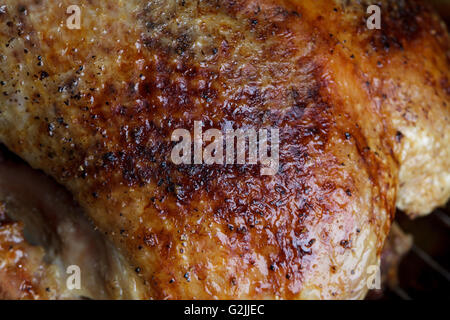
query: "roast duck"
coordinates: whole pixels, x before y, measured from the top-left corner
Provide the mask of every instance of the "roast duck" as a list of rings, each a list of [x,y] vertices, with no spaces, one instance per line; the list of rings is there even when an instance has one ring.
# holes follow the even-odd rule
[[[416,218],[446,203],[450,193],[450,42],[446,27],[426,1],[380,0],[380,28],[368,28],[370,1],[332,0],[157,0],[91,1],[0,0],[0,142],[24,163],[3,156],[0,166],[0,297],[10,299],[359,299],[366,295],[372,267],[377,266],[397,208]],[[265,163],[173,162],[174,132],[179,129],[194,135],[196,123],[205,131],[250,130],[276,129],[279,140],[278,163],[273,174],[261,174]],[[81,272],[81,288],[67,289],[67,267],[76,265]],[[275,146],[272,133],[267,136],[266,146]],[[195,146],[208,151],[205,139]],[[70,18],[75,25],[79,18],[79,28],[68,27]],[[249,159],[250,142],[243,147]]]

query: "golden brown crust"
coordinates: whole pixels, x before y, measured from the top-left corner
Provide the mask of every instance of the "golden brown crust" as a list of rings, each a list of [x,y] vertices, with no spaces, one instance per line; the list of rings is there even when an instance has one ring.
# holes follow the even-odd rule
[[[365,30],[365,6],[347,1],[151,1],[128,1],[116,5],[94,0],[84,7],[82,30],[69,30],[64,27],[66,0],[59,6],[52,2],[8,1],[0,16],[0,23],[9,27],[0,29],[0,77],[5,79],[0,107],[0,140],[35,167],[41,168],[70,189],[95,223],[119,247],[143,278],[149,298],[360,298],[366,293],[367,266],[376,264],[394,213],[401,166],[409,158],[398,140],[412,126],[404,113],[421,111],[420,97],[440,102],[427,112],[431,119],[418,114],[425,135],[433,139],[432,151],[445,149],[435,141],[441,134],[448,142],[448,88],[448,35],[433,14],[416,1],[405,2],[383,1],[387,9],[382,31]],[[275,127],[280,129],[280,171],[273,177],[259,175],[259,166],[176,166],[170,161],[171,133],[178,128],[192,129],[196,120],[204,122],[206,128]],[[441,201],[448,196],[448,182],[443,191],[433,191]],[[448,160],[438,160],[439,164],[448,175]],[[411,89],[418,90],[417,97],[405,96]],[[425,63],[419,65],[425,51]],[[418,43],[429,44],[424,49]]]

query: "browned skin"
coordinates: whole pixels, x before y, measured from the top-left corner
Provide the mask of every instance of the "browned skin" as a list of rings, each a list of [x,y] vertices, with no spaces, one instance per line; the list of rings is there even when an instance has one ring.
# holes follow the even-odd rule
[[[120,1],[62,1],[22,0],[8,0],[0,9],[0,81],[0,140],[35,168],[40,168],[70,190],[98,228],[116,244],[146,285],[141,297],[158,299],[265,298],[361,298],[366,294],[367,267],[377,262],[397,204],[410,213],[422,214],[445,202],[449,194],[449,108],[450,98],[449,41],[446,29],[426,5],[411,1],[383,1],[383,30],[367,30],[365,22],[366,5],[350,1],[226,1]],[[260,176],[260,166],[174,165],[170,159],[172,131],[179,128],[193,130],[193,121],[203,121],[206,130],[232,124],[234,128],[280,128],[280,170],[276,176]],[[68,30],[64,25],[67,5],[83,3],[82,30]],[[416,142],[427,138],[427,148]]]

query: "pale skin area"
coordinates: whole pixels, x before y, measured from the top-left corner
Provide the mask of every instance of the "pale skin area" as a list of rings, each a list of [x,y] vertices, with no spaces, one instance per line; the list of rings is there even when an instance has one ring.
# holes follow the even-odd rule
[[[68,30],[64,27],[66,2],[10,1],[0,16],[2,26],[11,21],[13,26],[0,29],[0,80],[5,79],[4,95],[0,96],[0,141],[34,167],[41,169],[69,189],[95,225],[119,249],[132,269],[138,270],[143,297],[159,299],[224,298],[271,299],[361,299],[366,293],[367,268],[377,263],[397,205],[411,214],[423,214],[444,203],[449,195],[449,86],[448,34],[435,14],[411,4],[404,8],[396,8],[393,1],[382,1],[388,8],[382,31],[367,31],[364,23],[365,9],[345,1],[220,1],[214,6],[199,2],[155,1],[120,1],[115,5],[95,0],[82,7],[82,30]],[[254,167],[177,167],[170,163],[170,133],[179,127],[192,130],[194,121],[203,120],[210,127],[222,128],[227,122],[239,126],[277,126],[280,130],[280,169],[278,175],[263,178]]]

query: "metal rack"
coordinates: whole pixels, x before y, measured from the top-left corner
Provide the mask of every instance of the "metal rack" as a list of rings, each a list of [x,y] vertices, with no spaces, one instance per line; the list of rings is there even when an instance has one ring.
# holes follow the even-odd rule
[[[435,210],[433,213],[426,217],[411,220],[404,214],[398,211],[396,220],[404,232],[412,235],[414,239],[414,243],[411,249],[403,259],[399,266],[398,275],[398,285],[393,287],[387,286],[380,291],[376,292],[372,292],[368,295],[368,299],[373,300],[406,300],[429,299],[450,299],[450,207],[450,203],[444,208]]]

